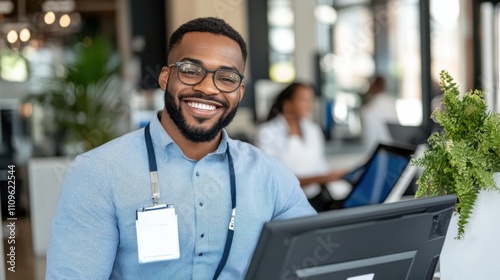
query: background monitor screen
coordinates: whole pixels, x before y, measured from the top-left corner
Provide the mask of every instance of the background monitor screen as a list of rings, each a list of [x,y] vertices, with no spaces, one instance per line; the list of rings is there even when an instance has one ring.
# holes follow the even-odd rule
[[[456,201],[455,194],[436,197],[415,199],[385,204],[380,204],[322,212],[318,215],[282,221],[272,221],[265,224],[246,275],[246,280],[255,279],[303,279],[316,280],[329,279],[352,280],[402,280],[432,280]]]
[[[398,146],[393,146],[380,143],[368,161],[362,166],[349,173],[345,177],[352,185],[352,190],[342,202],[339,208],[344,208],[361,206],[373,204],[383,203],[391,192],[410,162],[411,157],[415,151],[413,148]]]

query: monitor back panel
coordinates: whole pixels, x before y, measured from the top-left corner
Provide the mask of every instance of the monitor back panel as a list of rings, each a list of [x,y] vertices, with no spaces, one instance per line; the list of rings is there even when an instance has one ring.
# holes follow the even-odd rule
[[[440,197],[419,199],[386,204],[373,205],[323,212],[315,216],[290,220],[269,222],[265,225],[248,271],[246,278],[263,280],[270,279],[346,279],[421,280],[432,279],[444,241],[456,200],[454,195]]]

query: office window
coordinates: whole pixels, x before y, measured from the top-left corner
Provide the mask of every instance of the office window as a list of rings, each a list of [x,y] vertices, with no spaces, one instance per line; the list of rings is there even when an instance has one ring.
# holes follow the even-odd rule
[[[352,138],[360,135],[362,128],[359,121],[359,108],[363,103],[364,95],[371,79],[375,73],[385,77],[388,93],[397,98],[398,119],[402,125],[420,125],[422,121],[420,26],[419,0],[389,0],[387,1],[359,1],[355,2],[343,1],[336,1],[332,4],[337,13],[337,19],[330,31],[331,45],[319,38],[320,54],[319,62],[322,82],[321,89],[324,98],[333,103],[332,116],[335,122],[335,137],[344,138]],[[323,35],[327,34],[326,29],[319,26],[318,30]]]
[[[295,79],[294,58],[293,54],[295,49],[295,34],[293,29],[294,21],[294,13],[291,1],[289,0],[268,0],[268,7],[269,39],[269,59],[270,63],[269,76],[272,81],[277,82],[290,82]]]
[[[441,93],[439,85],[439,73],[443,70],[447,70],[450,74],[460,86],[461,90],[466,90],[466,83],[465,76],[467,65],[465,60],[468,55],[466,54],[465,41],[468,32],[464,28],[460,28],[459,23],[460,12],[464,13],[466,11],[460,9],[460,2],[465,2],[458,0],[430,0],[431,52],[431,77],[432,81],[431,90],[432,88],[431,97],[433,101],[432,109],[438,106]]]

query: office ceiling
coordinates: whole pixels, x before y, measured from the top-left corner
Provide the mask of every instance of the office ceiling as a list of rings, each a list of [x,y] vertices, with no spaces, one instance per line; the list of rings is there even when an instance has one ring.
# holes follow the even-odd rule
[[[63,3],[74,2],[74,12],[84,13],[99,14],[103,14],[116,11],[116,0],[71,0],[51,1],[29,0],[0,0],[0,2],[11,2],[13,5],[13,9],[11,13],[7,14],[0,14],[0,22],[5,21],[18,20],[18,18],[24,16],[24,15],[28,16],[42,11],[42,8],[45,2]]]
[[[81,23],[89,23],[94,28],[110,30],[115,28],[116,0],[54,0],[0,0],[0,44],[5,41],[5,37],[12,29],[18,32],[26,27],[31,31],[31,37],[44,38],[44,39],[64,36],[81,30]],[[55,24],[46,24],[44,17],[47,11],[55,11]],[[61,28],[59,21],[64,14],[68,14],[71,20],[71,24],[67,27]],[[101,27],[106,24],[106,27]]]

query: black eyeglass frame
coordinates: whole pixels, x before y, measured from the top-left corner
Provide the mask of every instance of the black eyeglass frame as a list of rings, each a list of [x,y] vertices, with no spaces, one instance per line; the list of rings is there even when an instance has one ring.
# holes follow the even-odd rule
[[[226,69],[209,70],[202,66],[198,64],[190,62],[182,61],[178,62],[176,62],[172,64],[168,65],[168,67],[173,67],[174,65],[177,69],[178,73],[177,72],[178,79],[180,82],[186,85],[193,86],[200,84],[206,77],[208,73],[212,73],[212,80],[214,85],[220,92],[225,93],[231,93],[239,89],[241,85],[244,78],[244,75],[241,74],[235,71],[230,70]],[[191,84],[192,83],[187,83],[183,81],[182,80],[179,74],[179,67],[186,64],[190,64],[199,67],[205,71],[205,75],[201,78],[199,82]],[[221,90],[217,84],[215,80],[216,73],[221,71],[230,72],[235,74],[239,76],[240,78],[238,86],[233,90],[231,91]]]

